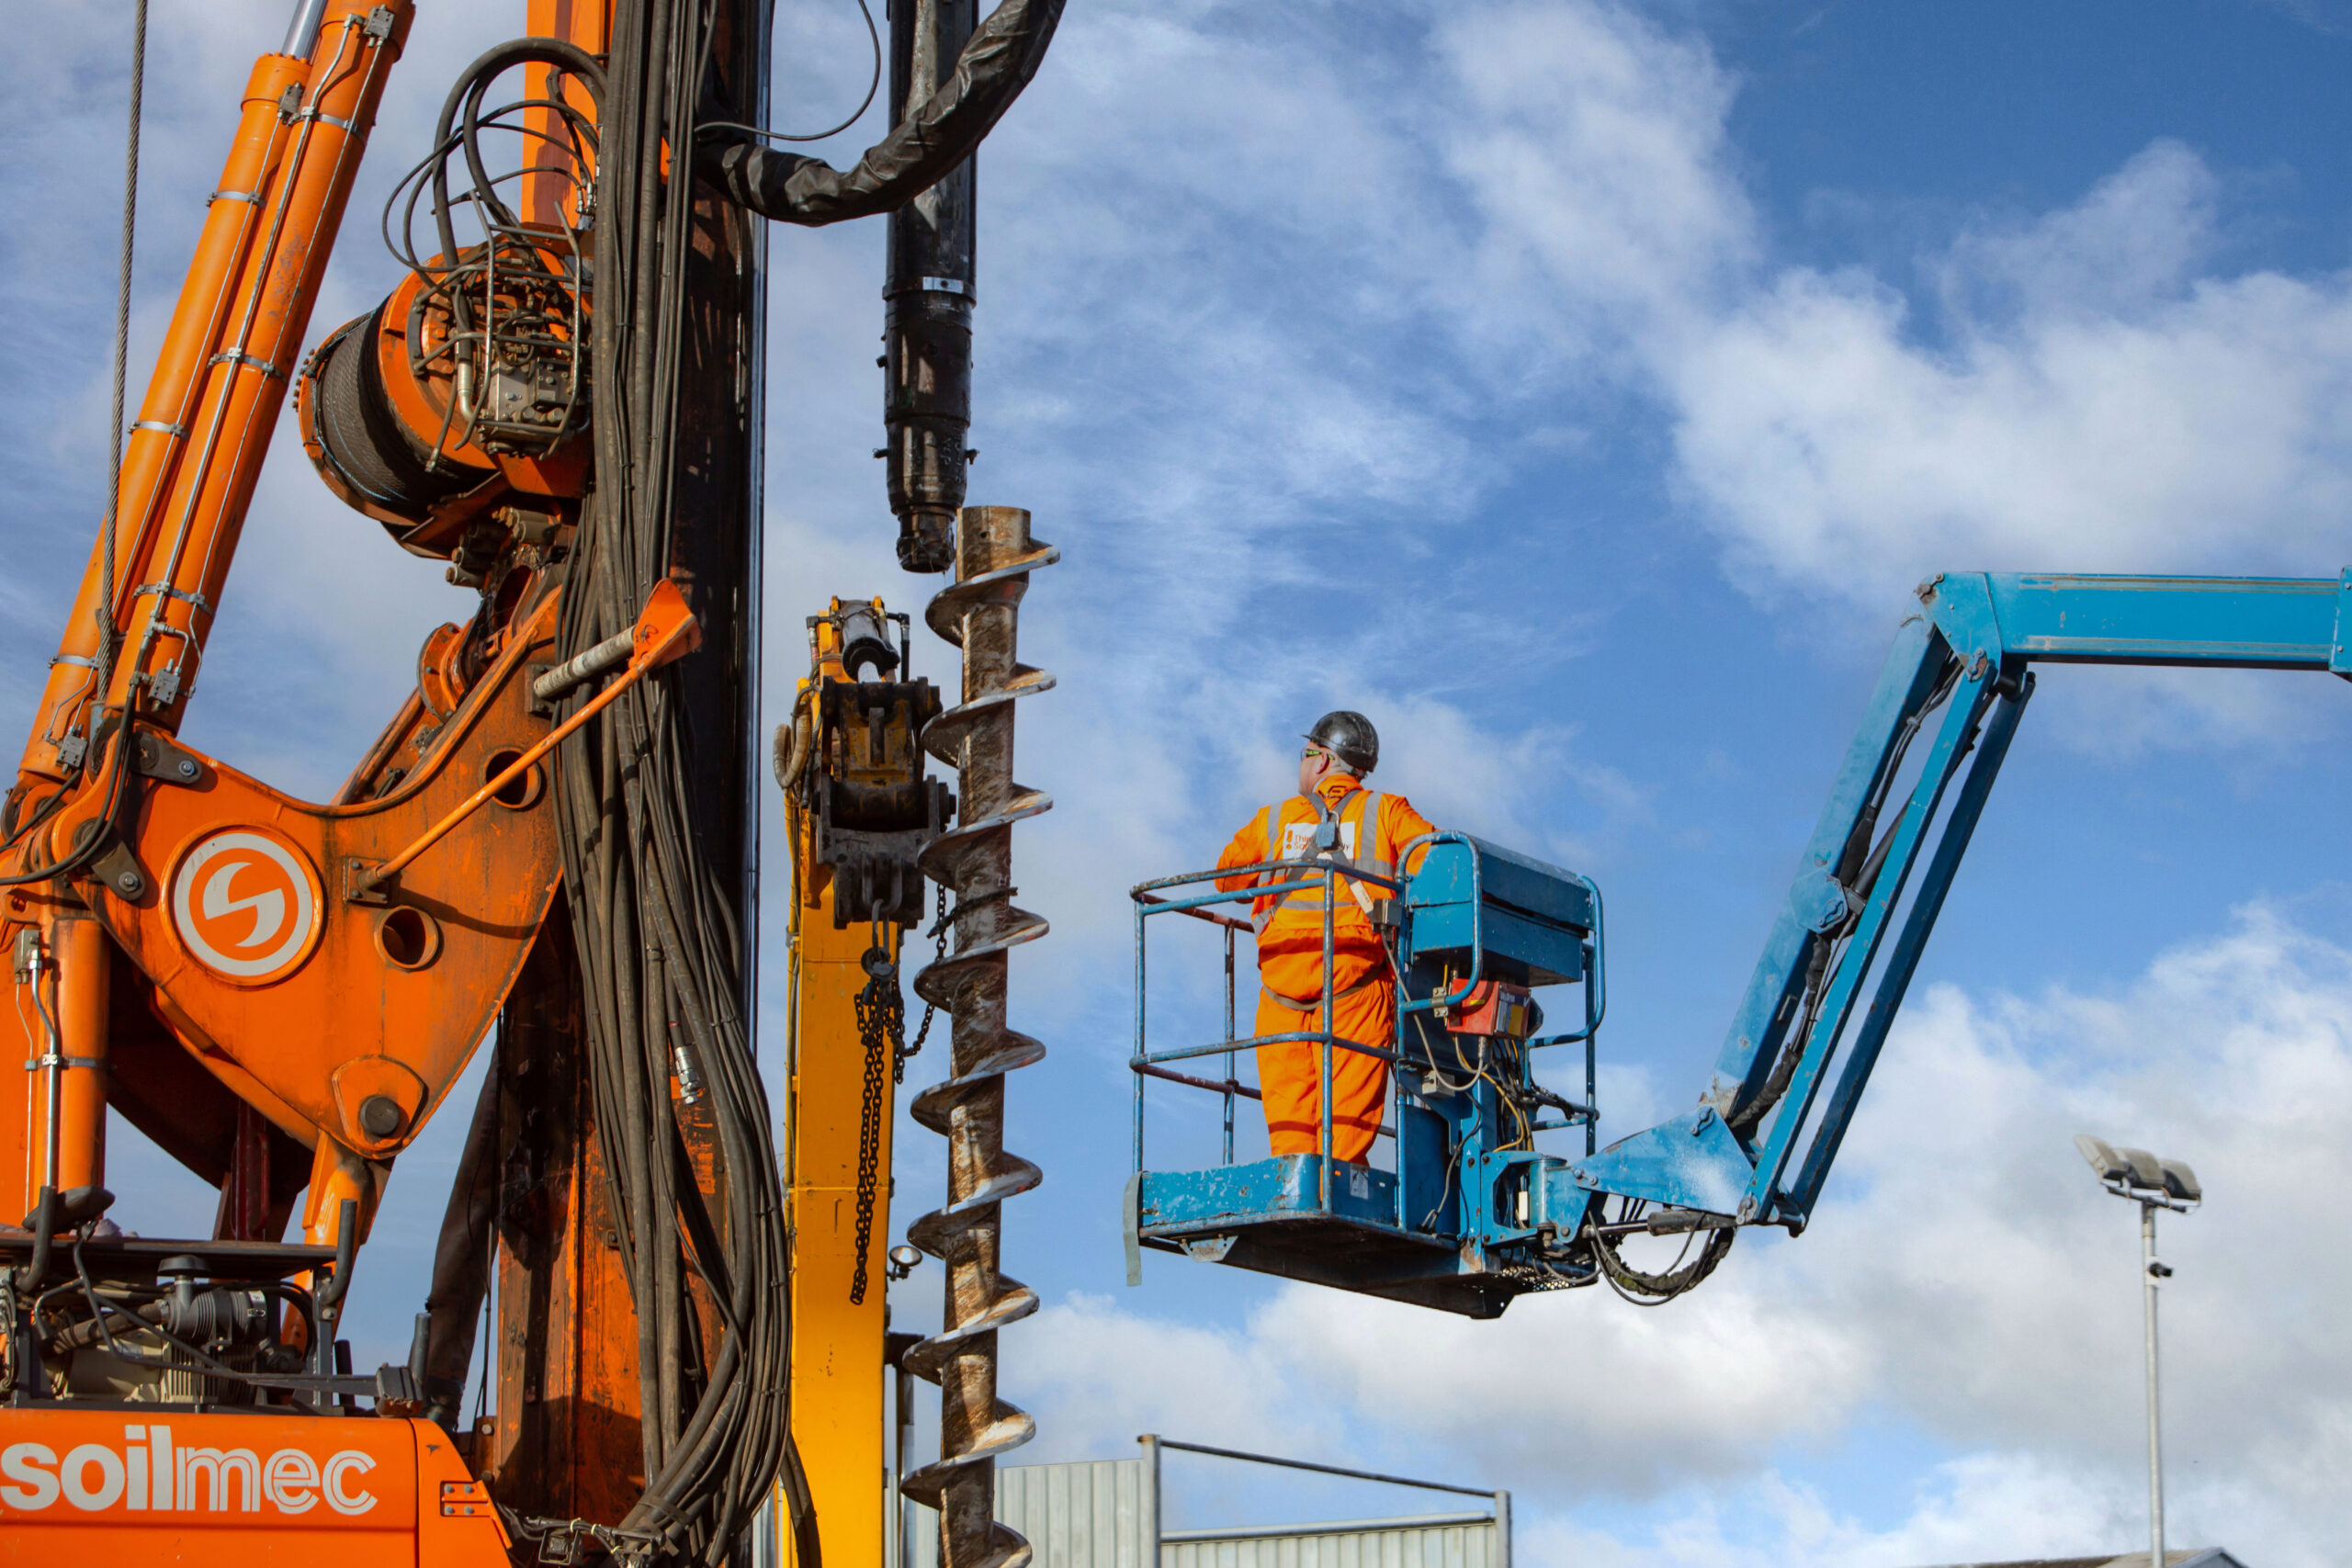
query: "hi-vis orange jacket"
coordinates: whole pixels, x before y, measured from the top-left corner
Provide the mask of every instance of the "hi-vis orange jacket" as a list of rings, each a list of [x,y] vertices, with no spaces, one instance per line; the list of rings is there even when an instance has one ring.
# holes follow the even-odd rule
[[[1346,774],[1334,774],[1316,786],[1322,809],[1328,809],[1339,826],[1340,854],[1366,870],[1394,876],[1405,844],[1434,829],[1403,796],[1370,789]],[[1319,995],[1324,891],[1320,886],[1252,900],[1261,969],[1281,968],[1293,985],[1279,984],[1271,973],[1265,979],[1273,989],[1304,998]],[[1321,815],[1317,803],[1295,795],[1261,810],[1230,841],[1216,863],[1220,868],[1311,856],[1313,833]],[[1379,953],[1379,939],[1351,887],[1361,887],[1372,898],[1390,897],[1387,887],[1340,881],[1333,932],[1335,948],[1359,957]],[[1234,892],[1260,879],[1238,876],[1218,879],[1218,889]],[[1302,978],[1307,982],[1304,989],[1293,988]]]

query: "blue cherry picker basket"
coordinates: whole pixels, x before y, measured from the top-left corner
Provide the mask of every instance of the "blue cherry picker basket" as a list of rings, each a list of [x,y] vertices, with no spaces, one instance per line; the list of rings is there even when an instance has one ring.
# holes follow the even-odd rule
[[[1591,1283],[1591,1265],[1569,1255],[1590,1195],[1568,1178],[1566,1151],[1538,1146],[1543,1135],[1579,1133],[1584,1154],[1595,1146],[1594,1036],[1605,1008],[1600,893],[1589,879],[1459,832],[1434,832],[1408,844],[1393,879],[1320,859],[1288,860],[1158,879],[1134,887],[1136,958],[1134,1169],[1125,1194],[1131,1281],[1138,1277],[1141,1250],[1161,1250],[1480,1317],[1497,1316],[1517,1294]],[[1250,933],[1250,901],[1299,888],[1322,891],[1326,975],[1333,946],[1332,911],[1352,880],[1368,890],[1396,995],[1396,1031],[1384,1049],[1335,1036],[1326,1009],[1318,1031],[1236,1037],[1237,944]],[[1337,1052],[1376,1055],[1391,1065],[1383,1125],[1369,1164],[1334,1162],[1328,1094],[1317,1152],[1236,1160],[1236,1101],[1260,1097],[1237,1073],[1243,1052],[1283,1042],[1306,1042],[1319,1050],[1326,1084]],[[1222,927],[1226,982],[1222,1038],[1155,1046],[1149,1033],[1148,942],[1156,918],[1174,914]],[[1222,1160],[1203,1169],[1146,1169],[1147,1086],[1163,1082],[1221,1098]],[[1541,1034],[1542,1009],[1472,1008],[1494,996],[1494,982],[1532,991],[1576,985],[1581,990],[1581,1028]],[[1581,1097],[1563,1095],[1537,1080],[1539,1051],[1581,1044]],[[1259,885],[1220,893],[1213,883],[1239,874]]]

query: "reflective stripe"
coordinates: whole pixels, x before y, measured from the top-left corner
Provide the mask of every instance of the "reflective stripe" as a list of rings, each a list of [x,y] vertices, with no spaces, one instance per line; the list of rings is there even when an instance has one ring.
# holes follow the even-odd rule
[[[1389,874],[1394,871],[1390,863],[1376,856],[1382,795],[1367,788],[1356,792],[1365,796],[1365,803],[1360,812],[1358,848],[1355,863],[1363,868],[1382,874]]]
[[[1336,814],[1319,795],[1310,798],[1317,810],[1317,821],[1335,820],[1343,828],[1353,822],[1357,852],[1351,857],[1336,853],[1323,858],[1385,876],[1394,874],[1393,863],[1376,855],[1382,794],[1361,786],[1344,796]],[[1298,888],[1276,897],[1272,905],[1252,914],[1252,929],[1261,936],[1276,909],[1286,908],[1320,911],[1324,907],[1323,887]],[[1283,802],[1266,807],[1266,862],[1283,859]],[[1360,904],[1366,901],[1362,883],[1349,882],[1348,887]]]

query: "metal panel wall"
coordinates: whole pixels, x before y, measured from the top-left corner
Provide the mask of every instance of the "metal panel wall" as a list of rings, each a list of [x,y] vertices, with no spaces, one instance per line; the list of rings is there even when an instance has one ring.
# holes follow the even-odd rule
[[[1491,1516],[1453,1521],[1404,1519],[1352,1521],[1309,1529],[1312,1533],[1170,1532],[1175,1539],[1163,1538],[1159,1568],[1507,1568],[1497,1553],[1498,1529]]]
[[[1156,1564],[1150,1544],[1159,1512],[1144,1460],[1125,1461],[998,1467],[996,1517],[1025,1535],[1035,1548],[1036,1568],[1510,1568],[1503,1527],[1489,1514],[1453,1514],[1225,1530],[1170,1530],[1159,1538]],[[906,1568],[938,1568],[937,1515],[927,1507],[909,1505]]]
[[[1155,1521],[1142,1460],[998,1467],[996,1517],[1028,1538],[1035,1553],[1036,1568],[1151,1568],[1150,1538]],[[937,1514],[927,1506],[909,1506],[909,1568],[938,1568]]]

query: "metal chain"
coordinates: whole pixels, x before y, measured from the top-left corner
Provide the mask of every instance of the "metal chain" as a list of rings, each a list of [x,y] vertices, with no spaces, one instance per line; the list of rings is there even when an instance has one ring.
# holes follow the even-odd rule
[[[903,1084],[906,1062],[921,1052],[937,1010],[936,1004],[927,1002],[925,1011],[911,1044],[902,1044],[893,1062],[893,1083]],[[934,963],[944,960],[946,954],[950,919],[947,886],[942,884],[938,886],[935,923],[928,934],[936,939]]]
[[[870,978],[854,1003],[865,1063],[855,1202],[854,1269],[850,1296],[852,1304],[862,1304],[866,1292],[867,1261],[871,1247],[874,1213],[878,1192],[881,1122],[885,1095],[881,1076],[887,1060],[892,1084],[903,1084],[906,1062],[922,1050],[936,1012],[936,1004],[929,1004],[911,1044],[905,1038],[903,998],[899,984],[899,967],[883,947],[880,922],[875,922],[870,946],[860,962]],[[950,921],[945,886],[938,889],[935,923],[930,934],[936,939],[935,961],[945,956]]]
[[[878,920],[873,928],[873,942],[860,961],[870,978],[854,1001],[861,1044],[865,1051],[855,1193],[854,1263],[849,1302],[862,1305],[867,1289],[867,1266],[878,1185],[881,1122],[886,1093],[883,1081],[885,1066],[897,1053],[903,1035],[903,1001],[898,981],[898,967],[884,945]]]

